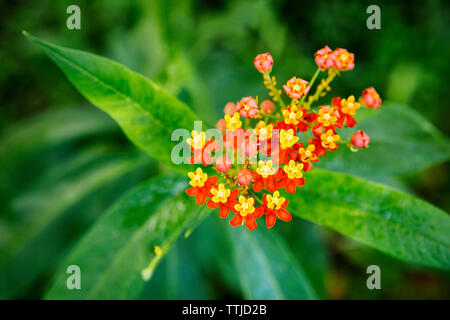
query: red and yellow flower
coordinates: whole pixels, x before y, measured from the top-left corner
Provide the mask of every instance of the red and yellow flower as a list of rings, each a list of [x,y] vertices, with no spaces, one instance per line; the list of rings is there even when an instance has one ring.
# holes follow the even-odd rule
[[[302,170],[303,170],[304,166],[302,163],[297,163],[293,160],[290,160],[288,164],[283,167],[284,172],[283,176],[277,183],[277,188],[286,188],[287,193],[295,193],[296,187],[304,185],[305,181]]]
[[[234,206],[238,203],[236,199],[239,193],[237,189],[232,190],[225,188],[225,184],[221,183],[219,185],[215,186],[210,189],[210,193],[212,194],[211,200],[206,201],[209,208],[215,209],[220,206],[220,217],[225,219],[228,215],[230,210],[236,213],[238,213]]]
[[[191,133],[191,138],[186,139],[186,141],[190,146],[193,154],[189,160],[189,163],[194,164],[202,163],[205,166],[209,165],[213,163],[211,156],[211,152],[218,151],[220,147],[220,143],[216,141],[213,141],[213,138],[207,141],[206,140],[204,132],[198,132],[194,130]]]
[[[246,227],[250,230],[256,229],[257,225],[255,218],[254,212],[255,213],[254,201],[255,202],[254,198],[250,197],[247,198],[243,196],[239,196],[239,203],[235,204],[234,209],[238,212],[230,222],[231,226],[238,226],[245,222]]]
[[[352,70],[354,67],[354,55],[353,53],[349,53],[346,49],[339,48],[334,50],[332,54],[333,56],[335,68],[339,70]]]
[[[287,222],[291,220],[292,216],[286,209],[289,202],[284,197],[280,197],[280,193],[277,191],[270,195],[264,194],[263,199],[263,203],[256,209],[255,216],[260,217],[265,214],[266,216],[266,224],[268,228],[272,228],[275,224],[277,218]]]
[[[259,109],[258,111],[258,106],[255,99],[252,97],[245,97],[238,101],[239,102],[235,105],[238,112],[239,110],[241,116],[247,119],[252,118],[254,118],[257,113],[258,115]]]
[[[189,183],[192,187],[187,189],[186,192],[189,196],[196,196],[196,204],[203,205],[205,202],[206,198],[213,196],[210,190],[212,186],[216,184],[218,179],[216,176],[208,177],[207,173],[203,173],[203,171],[201,168],[197,168],[195,172],[189,172],[187,176],[191,179]]]
[[[310,91],[310,87],[308,86],[309,82],[302,79],[294,76],[284,85],[283,84],[283,88],[288,96],[293,99],[299,99]]]
[[[337,98],[333,98],[332,103],[333,105],[338,107],[339,119],[337,125],[338,128],[341,128],[345,122],[346,126],[350,128],[354,127],[357,123],[353,116],[356,114],[356,110],[360,109],[360,103],[355,101],[355,97],[352,95],[346,99],[342,99],[338,97]]]
[[[339,141],[340,137],[340,136],[336,134],[335,133],[333,130],[329,129],[326,133],[323,133],[320,137],[321,141],[321,145],[326,149],[331,151],[336,150],[337,146],[338,146],[337,141]]]
[[[333,51],[327,46],[325,46],[325,47],[319,50],[315,53],[315,61],[317,65],[320,69],[329,69],[333,67],[334,67],[334,58]]]
[[[271,124],[267,125],[264,121],[259,121],[255,129],[254,128],[254,132],[258,137],[260,141],[264,141],[270,139],[272,136],[272,131],[274,127],[273,124]]]
[[[232,115],[226,114],[224,118],[226,122],[226,127],[228,130],[232,130],[234,131],[242,127],[242,123],[240,119],[240,116],[238,112],[237,112]]]
[[[330,90],[330,82],[343,70],[350,70],[354,68],[354,55],[341,47],[333,51],[326,46],[315,53],[314,60],[319,68],[310,82],[293,76],[283,87],[290,100],[287,104],[283,101],[282,90],[278,89],[275,76],[269,75],[273,65],[272,56],[268,53],[258,55],[254,61],[255,66],[263,75],[264,84],[272,100],[265,100],[259,108],[255,99],[251,96],[242,98],[237,104],[227,103],[224,109],[225,116],[215,125],[222,131],[226,131],[221,140],[207,139],[205,132],[191,131],[191,137],[186,140],[194,154],[190,159],[191,163],[201,162],[204,166],[212,165],[218,176],[210,176],[200,168],[188,173],[190,187],[185,191],[188,195],[196,198],[196,203],[215,209],[220,208],[220,218],[226,218],[232,210],[235,214],[229,223],[233,226],[245,225],[250,231],[258,227],[256,219],[266,215],[266,226],[271,229],[278,219],[290,222],[292,215],[286,210],[288,202],[279,192],[295,193],[297,189],[305,184],[304,173],[314,169],[312,163],[319,161],[328,152],[336,150],[340,141],[338,130],[344,126],[351,127],[357,125],[354,116],[362,104],[370,108],[379,108],[382,100],[373,87],[367,88],[358,103],[353,95],[345,99],[333,98],[330,105],[323,105],[316,109],[315,102]],[[363,130],[358,130],[345,142],[352,151],[368,147],[370,138]],[[328,77],[323,77],[317,86],[314,95],[307,97],[311,85],[319,74],[327,70]],[[269,159],[256,161],[258,151]],[[265,188],[271,194],[263,194],[262,199],[258,195]],[[308,144],[304,144],[303,137],[308,137]],[[241,122],[241,116],[247,120]]]
[[[252,189],[256,192],[260,192],[264,187],[270,192],[276,191],[276,185],[275,181],[276,177],[277,169],[273,167],[273,163],[272,160],[264,161],[260,160],[258,163],[258,167],[254,173],[253,171],[253,179],[255,182]]]

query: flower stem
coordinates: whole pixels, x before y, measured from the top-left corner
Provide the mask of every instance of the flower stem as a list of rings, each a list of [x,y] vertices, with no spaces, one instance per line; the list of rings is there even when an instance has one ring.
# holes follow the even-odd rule
[[[334,69],[329,69],[328,72],[328,76],[326,79],[322,79],[322,81],[317,87],[316,91],[313,96],[310,96],[305,106],[306,109],[310,109],[312,103],[318,100],[320,97],[325,95],[327,93],[322,93],[323,89],[324,90],[330,91],[329,84],[331,83],[338,73],[338,71]]]
[[[319,69],[318,67],[316,71],[314,74],[309,83],[310,89],[310,91],[318,75],[321,71],[320,67]],[[300,101],[300,105],[302,105],[302,104],[309,92],[307,93],[302,97]],[[309,107],[308,105],[308,107],[307,110]]]
[[[263,204],[262,200],[259,197],[253,190],[249,189],[250,192],[255,199],[261,204]]]
[[[278,102],[280,108],[285,108],[286,106],[284,102],[281,97],[280,92],[276,87],[275,77],[271,77],[269,73],[265,74],[263,74],[264,83],[266,87],[269,91],[269,94],[274,102]]]

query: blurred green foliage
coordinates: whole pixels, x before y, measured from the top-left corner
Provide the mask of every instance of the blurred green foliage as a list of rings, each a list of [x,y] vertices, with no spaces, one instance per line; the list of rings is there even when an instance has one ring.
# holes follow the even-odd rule
[[[356,95],[372,84],[384,99],[408,105],[416,110],[445,134],[449,134],[450,103],[446,96],[448,91],[450,39],[449,5],[447,1],[381,1],[382,30],[368,30],[366,9],[372,2],[339,0],[306,2],[295,4],[289,1],[199,1],[189,0],[75,1],[67,0],[17,1],[7,0],[0,3],[0,59],[1,63],[0,92],[2,107],[0,114],[1,213],[0,224],[0,266],[8,257],[9,248],[17,248],[30,233],[36,236],[35,246],[24,246],[18,253],[16,264],[8,266],[0,281],[0,298],[41,298],[58,262],[97,218],[126,190],[161,170],[130,145],[118,128],[107,116],[89,106],[51,61],[22,37],[21,30],[27,30],[51,42],[96,53],[111,58],[150,78],[191,106],[214,126],[226,102],[248,95],[266,96],[260,77],[251,62],[257,53],[270,51],[275,59],[274,73],[280,83],[296,74],[308,80],[315,70],[313,53],[324,46],[347,48],[356,55],[356,68],[333,83],[333,95]],[[329,230],[318,230],[309,223],[296,219],[290,226],[280,226],[292,250],[300,259],[305,256],[314,263],[303,267],[321,298],[450,298],[450,288],[447,275],[409,265],[362,246]],[[177,241],[175,247],[165,259],[148,286],[153,288],[155,280],[162,295],[155,296],[155,289],[144,290],[142,298],[242,298],[237,285],[236,275],[229,272],[230,253],[223,249],[224,258],[217,254],[217,248],[230,246],[227,239],[219,239],[210,231],[224,226],[210,217],[191,237]],[[450,208],[449,163],[445,162],[417,172],[391,176],[399,186],[426,199],[448,212]],[[383,274],[382,291],[368,291],[365,285],[365,268],[371,264],[380,264]],[[82,15],[82,30],[66,29],[66,8],[71,4],[80,5]],[[107,187],[99,187],[97,179],[113,182]],[[29,252],[37,252],[40,259],[30,258]],[[180,288],[177,278],[189,280]],[[294,241],[299,233],[306,236],[300,241]],[[104,171],[104,177],[97,173],[98,167]],[[29,273],[29,263],[36,267]],[[132,160],[137,164],[127,169]]]

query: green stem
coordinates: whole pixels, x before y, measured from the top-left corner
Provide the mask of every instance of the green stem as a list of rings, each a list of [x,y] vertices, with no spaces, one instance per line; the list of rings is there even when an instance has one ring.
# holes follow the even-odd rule
[[[321,71],[320,67],[319,69],[318,67],[317,69],[309,83],[310,91],[311,91],[313,85],[318,75]],[[300,105],[302,105],[302,104],[309,92],[303,96],[300,101]]]
[[[264,77],[263,75],[263,79],[268,81],[270,86],[271,86],[271,91],[276,99],[276,100],[281,108],[285,108],[286,106],[279,93],[277,88],[273,85],[272,79],[269,73],[268,73],[264,75],[266,76]]]
[[[248,189],[249,191],[256,200],[261,204],[263,204],[262,200],[259,197],[253,190],[249,189]]]

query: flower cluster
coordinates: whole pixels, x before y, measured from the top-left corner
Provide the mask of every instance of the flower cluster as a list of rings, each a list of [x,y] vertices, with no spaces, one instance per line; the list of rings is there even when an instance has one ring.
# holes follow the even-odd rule
[[[273,65],[273,58],[269,53],[259,54],[254,60],[255,67],[263,76],[263,80],[271,99],[258,103],[258,98],[250,96],[242,98],[235,103],[231,102],[227,103],[224,109],[225,116],[217,122],[217,128],[222,132],[221,139],[213,138],[207,139],[204,132],[192,131],[188,141],[192,154],[188,162],[205,166],[189,173],[190,187],[185,192],[196,199],[197,204],[220,209],[220,218],[226,218],[231,211],[235,216],[229,221],[232,226],[244,225],[250,230],[257,228],[257,219],[264,216],[268,228],[273,227],[278,219],[289,222],[293,217],[287,210],[289,201],[284,197],[289,193],[294,193],[305,184],[305,174],[313,169],[313,165],[329,152],[335,152],[340,144],[347,145],[352,151],[367,148],[371,138],[362,130],[358,130],[345,140],[337,132],[343,127],[354,128],[357,123],[355,116],[360,107],[377,108],[381,107],[381,98],[373,87],[366,89],[358,100],[353,96],[332,98],[329,104],[314,105],[316,101],[325,96],[330,89],[330,83],[340,72],[354,69],[354,55],[345,49],[331,50],[327,45],[315,53],[315,59],[318,69],[310,81],[295,76],[288,80],[282,87],[289,100],[286,104],[281,89],[278,89],[275,77],[270,75]],[[328,76],[317,85],[314,93],[308,96],[315,81],[321,72],[327,72]]]

